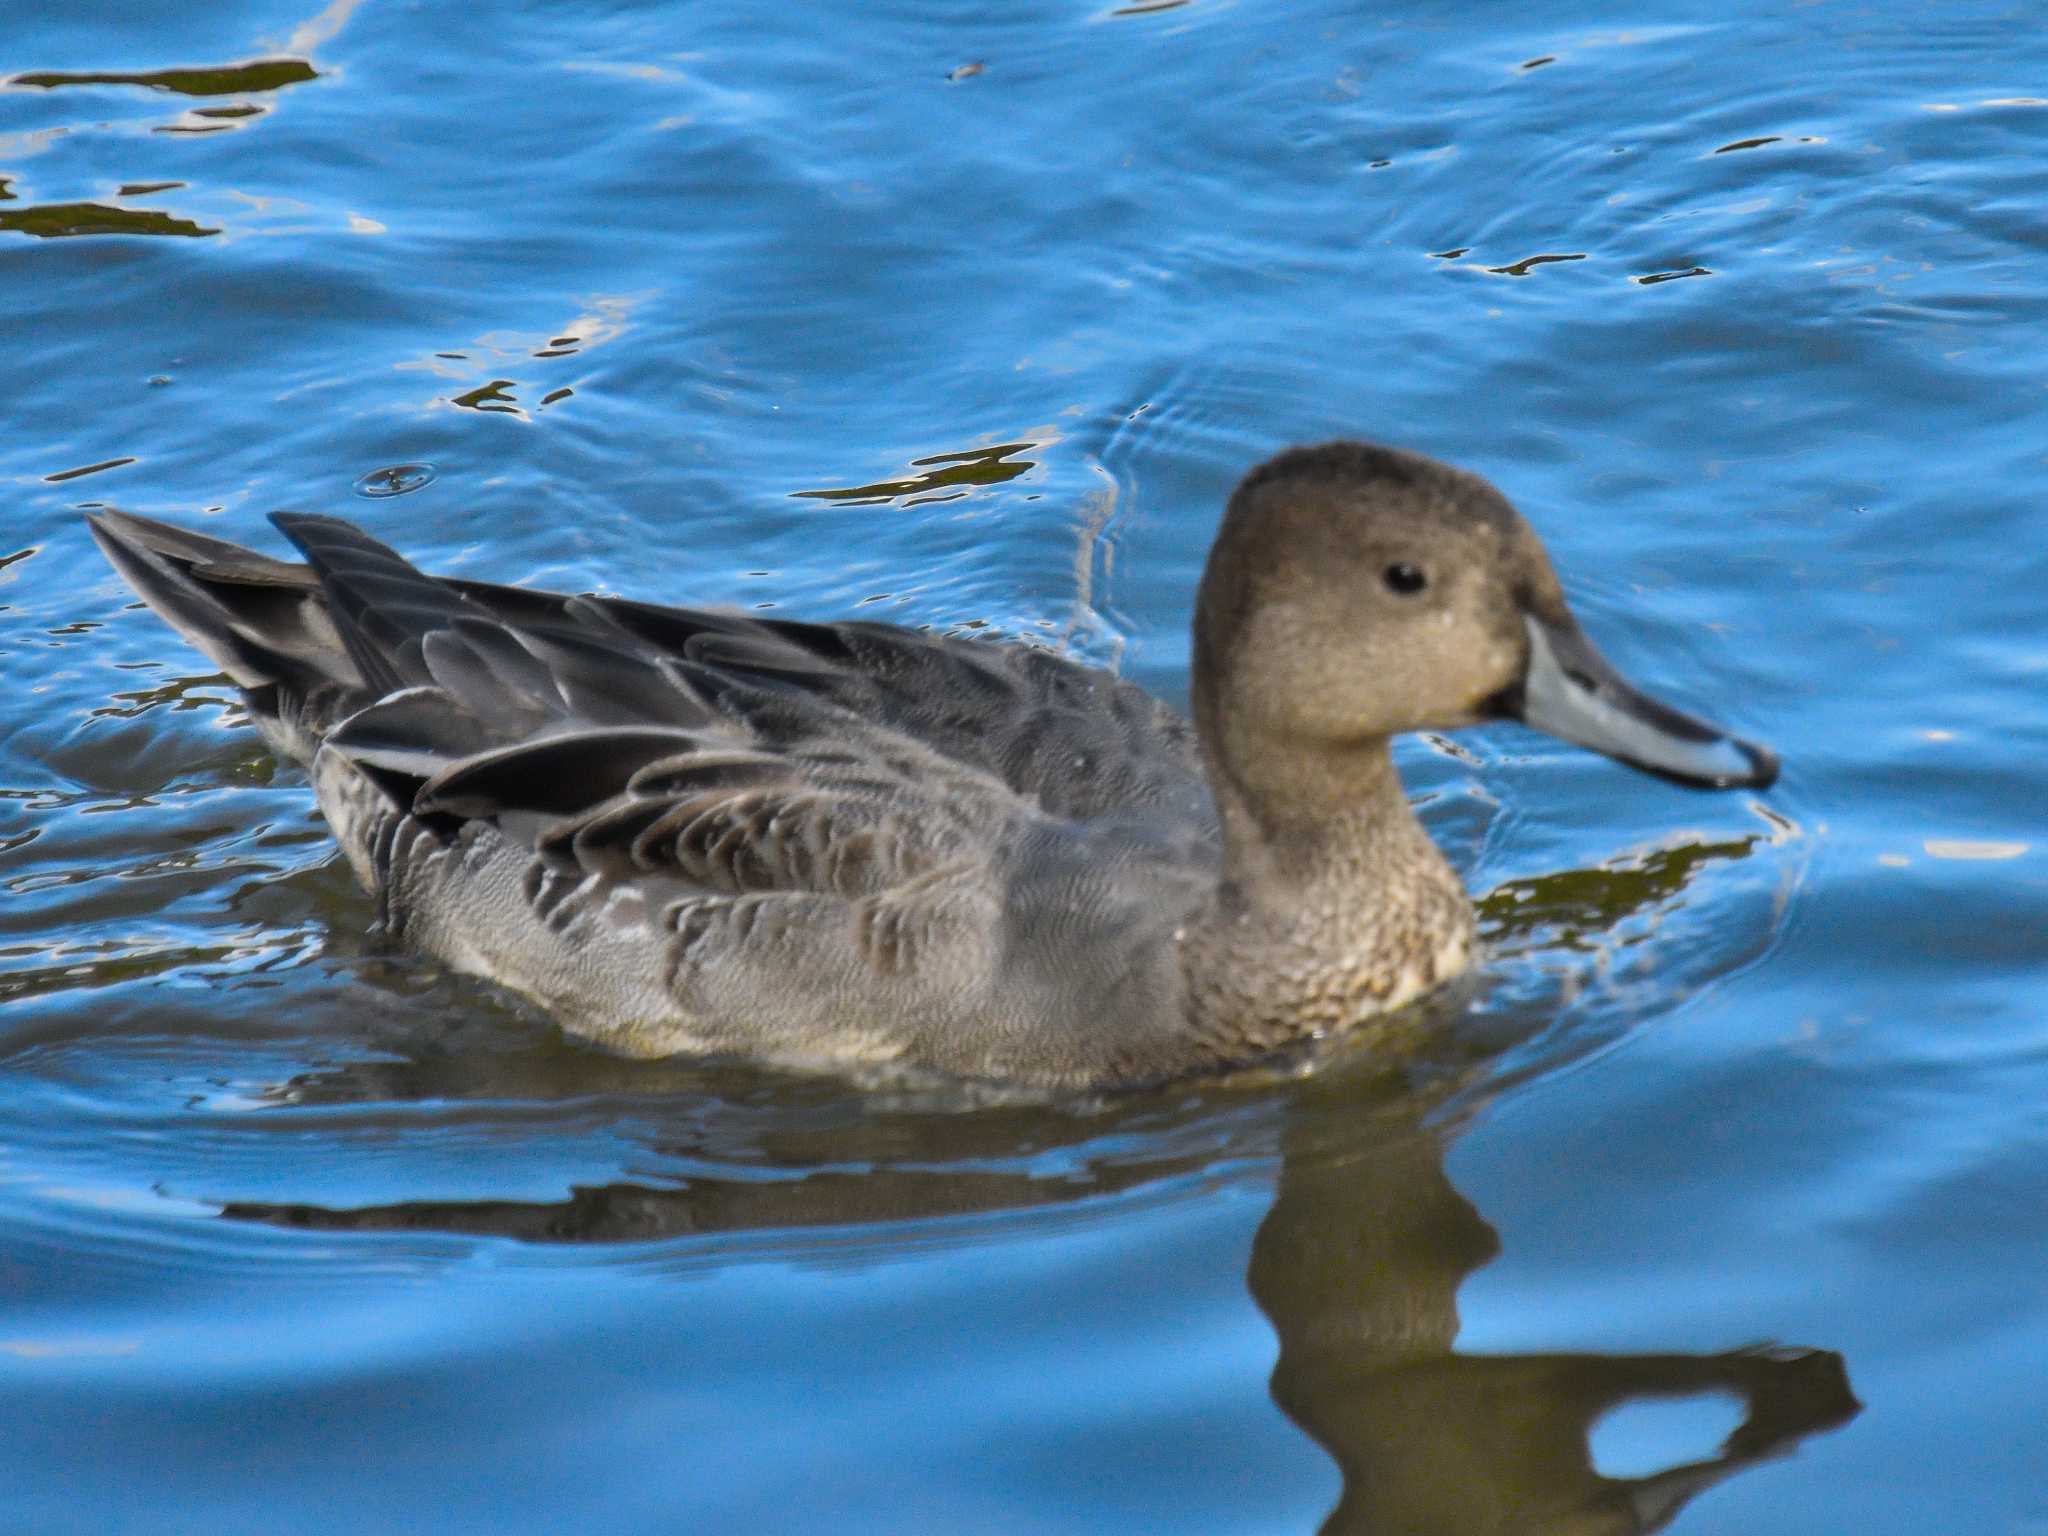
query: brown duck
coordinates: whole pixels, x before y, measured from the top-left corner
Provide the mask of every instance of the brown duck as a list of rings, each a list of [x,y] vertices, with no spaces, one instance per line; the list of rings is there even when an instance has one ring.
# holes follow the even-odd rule
[[[1474,924],[1464,888],[1412,813],[1389,755],[1394,734],[1512,718],[1685,785],[1764,787],[1777,773],[1772,755],[1641,695],[1608,666],[1575,623],[1537,536],[1484,480],[1411,453],[1343,441],[1288,451],[1250,473],[1232,495],[1197,594],[1190,722],[1128,682],[1043,650],[854,622],[811,624],[430,577],[347,522],[286,513],[272,519],[307,559],[299,565],[129,513],[96,513],[92,530],[115,567],[158,613],[229,673],[277,749],[309,767],[322,812],[392,935],[540,1001],[571,1031],[630,1054],[720,1053],[839,1070],[893,1069],[1054,1086],[1119,1085],[1239,1064],[1305,1040],[1369,1025],[1470,965]]]

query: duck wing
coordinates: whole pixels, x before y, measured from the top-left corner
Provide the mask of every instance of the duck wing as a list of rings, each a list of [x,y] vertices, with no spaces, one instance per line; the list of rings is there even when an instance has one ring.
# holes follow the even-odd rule
[[[1202,820],[1209,805],[1192,730],[1181,716],[1134,685],[1044,650],[929,634],[876,623],[811,623],[434,579],[351,525],[328,517],[279,516],[278,525],[300,546],[320,580],[344,650],[370,690],[388,696],[411,685],[439,687],[493,742],[531,741],[567,765],[565,734],[585,741],[572,760],[587,771],[603,761],[607,744],[621,751],[621,764],[643,765],[666,729],[692,733],[699,749],[717,754],[741,738],[760,752],[782,755],[801,779],[817,783],[909,757],[925,780],[949,765],[984,776],[1048,815],[1081,822],[1139,807]],[[509,762],[490,781],[509,793],[525,774]],[[961,792],[952,773],[933,787]]]
[[[1043,650],[860,622],[807,623],[432,577],[348,521],[281,513],[271,519],[307,558],[300,566],[153,520],[111,511],[93,517],[94,532],[116,566],[152,605],[241,684],[282,743],[303,759],[322,744],[357,766],[399,808],[435,823],[490,818],[556,863],[660,866],[715,890],[785,884],[850,893],[900,879],[1037,817],[1073,824],[1137,822],[1147,839],[1206,845],[1214,820],[1192,732],[1182,716],[1132,684]]]
[[[1053,1078],[1138,1075],[1176,1060],[1180,977],[1169,937],[1214,874],[1215,820],[1189,727],[1133,685],[1043,651],[859,623],[813,624],[434,578],[345,521],[289,514],[273,519],[307,558],[300,566],[129,514],[101,513],[93,531],[130,584],[239,683],[275,742],[310,764],[324,813],[395,935],[543,1000],[574,1028],[629,1051],[721,1050],[841,1062],[899,1061],[977,1075]],[[1127,1021],[1115,1034],[1094,1027],[1107,1011]]]
[[[1043,649],[1011,643],[948,637],[872,622],[810,623],[598,599],[578,600],[671,659],[695,669],[715,699],[758,719],[769,733],[795,723],[803,700],[848,712],[961,765],[979,769],[1056,817],[1080,821],[1135,808],[1156,808],[1198,820],[1210,815],[1197,743],[1185,718],[1132,683]]]

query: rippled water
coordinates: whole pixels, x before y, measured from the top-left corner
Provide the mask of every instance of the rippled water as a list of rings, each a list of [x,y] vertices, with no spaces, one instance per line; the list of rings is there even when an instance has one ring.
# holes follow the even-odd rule
[[[9,1530],[1260,1531],[2015,1531],[2048,1527],[2038,1383],[2048,1374],[2048,793],[2048,460],[2043,453],[2048,35],[2029,6],[1506,7],[1171,4],[951,7],[219,5],[178,10],[0,0],[11,73],[0,92],[0,676],[0,1511]],[[1187,608],[1218,505],[1238,472],[1278,445],[1340,432],[1417,446],[1493,476],[1543,529],[1589,629],[1637,677],[1776,745],[1789,766],[1766,796],[1696,797],[1507,729],[1403,752],[1431,825],[1482,898],[1493,959],[1413,1061],[1332,1060],[1317,1075],[1074,1104],[981,1106],[720,1066],[626,1064],[577,1047],[524,1007],[380,944],[294,773],[274,765],[221,680],[129,596],[85,538],[80,508],[118,505],[278,549],[260,514],[281,506],[351,515],[433,568],[480,577],[1039,637],[1183,698]]]

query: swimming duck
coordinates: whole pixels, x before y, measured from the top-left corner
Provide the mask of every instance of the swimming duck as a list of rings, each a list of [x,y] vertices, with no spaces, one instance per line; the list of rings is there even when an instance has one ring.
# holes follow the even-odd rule
[[[1481,478],[1415,454],[1348,441],[1286,451],[1249,473],[1231,495],[1194,606],[1191,722],[1129,682],[1037,647],[934,636],[873,622],[806,623],[431,577],[355,526],[327,516],[275,514],[302,565],[129,513],[93,513],[92,531],[115,568],[157,612],[226,672],[277,749],[307,765],[325,818],[392,936],[540,1001],[570,1031],[632,1055],[717,1053],[841,1070],[892,1069],[1059,1087],[1129,1084],[1242,1064],[1299,1042],[1367,1026],[1466,969],[1474,956],[1474,917],[1462,884],[1412,813],[1389,754],[1393,735],[1511,718],[1684,785],[1766,787],[1775,757],[1638,693],[1603,659],[1575,622],[1537,535]]]

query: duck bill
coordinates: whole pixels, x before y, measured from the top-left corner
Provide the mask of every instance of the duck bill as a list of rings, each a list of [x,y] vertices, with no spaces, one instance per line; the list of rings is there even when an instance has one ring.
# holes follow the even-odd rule
[[[1778,758],[1765,747],[1743,741],[1643,694],[1621,676],[1569,618],[1561,625],[1525,614],[1530,656],[1522,684],[1499,701],[1500,712],[1540,731],[1609,756],[1632,767],[1690,788],[1767,787],[1778,775]]]

